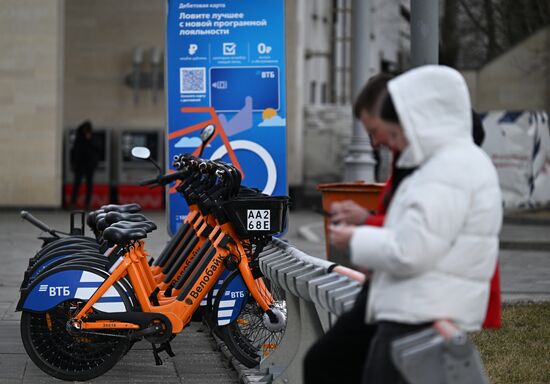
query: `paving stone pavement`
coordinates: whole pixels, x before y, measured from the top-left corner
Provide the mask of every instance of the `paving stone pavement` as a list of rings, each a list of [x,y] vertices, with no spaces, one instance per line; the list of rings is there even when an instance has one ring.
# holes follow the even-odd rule
[[[41,244],[36,238],[40,231],[20,218],[18,211],[0,211],[0,243],[2,247],[0,273],[0,384],[31,383],[62,383],[63,381],[50,377],[35,366],[25,353],[20,337],[19,325],[20,313],[14,312],[19,295],[19,287],[28,259],[37,251]],[[238,376],[218,350],[208,331],[201,324],[193,323],[172,341],[173,352],[177,355],[172,359],[161,353],[164,363],[161,367],[155,365],[150,344],[144,341],[135,344],[131,351],[111,370],[102,376],[91,381],[98,384],[103,383],[115,384],[130,383],[157,383],[170,384],[174,383],[197,384],[229,384],[238,383]],[[164,213],[154,212],[144,213],[158,224],[160,229],[150,235],[147,241],[148,248],[152,254],[157,253],[169,239],[164,229],[166,223]],[[30,211],[52,227],[61,230],[68,231],[69,220],[67,211]]]
[[[20,313],[14,312],[19,295],[19,286],[28,260],[40,246],[41,242],[36,238],[40,231],[19,217],[19,212],[14,210],[0,211],[0,261],[0,384],[23,383],[58,383],[63,382],[49,377],[37,368],[27,356],[20,341],[19,328]],[[212,338],[200,324],[194,323],[172,342],[176,358],[164,357],[164,366],[155,366],[149,343],[140,342],[110,371],[92,382],[97,383],[202,383],[238,383],[237,373],[230,368],[227,362],[215,348]],[[503,297],[505,301],[531,300],[538,301],[550,301],[550,220],[513,220],[505,224],[501,236],[500,262]],[[322,216],[310,211],[291,211],[288,231],[284,237],[295,247],[310,255],[325,258],[325,249]],[[152,254],[158,253],[169,238],[165,231],[166,218],[163,212],[144,212],[160,226],[147,240],[147,246]],[[68,213],[63,211],[29,210],[55,229],[68,230]]]

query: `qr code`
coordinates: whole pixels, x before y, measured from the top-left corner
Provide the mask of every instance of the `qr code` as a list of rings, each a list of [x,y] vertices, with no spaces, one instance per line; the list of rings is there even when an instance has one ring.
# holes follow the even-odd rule
[[[180,94],[189,94],[206,93],[206,71],[205,67],[197,67],[191,68],[180,68]]]

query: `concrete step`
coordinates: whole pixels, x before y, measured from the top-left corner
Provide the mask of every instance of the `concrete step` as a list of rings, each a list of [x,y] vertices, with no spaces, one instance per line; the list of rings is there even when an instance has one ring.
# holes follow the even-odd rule
[[[550,250],[550,226],[537,224],[537,225],[524,223],[520,224],[512,224],[506,221],[503,226],[500,235],[500,249],[519,250],[537,250],[546,251]]]
[[[505,214],[504,219],[504,224],[534,225],[543,225],[550,226],[550,209],[545,209],[531,210],[527,211],[517,212],[512,212]]]

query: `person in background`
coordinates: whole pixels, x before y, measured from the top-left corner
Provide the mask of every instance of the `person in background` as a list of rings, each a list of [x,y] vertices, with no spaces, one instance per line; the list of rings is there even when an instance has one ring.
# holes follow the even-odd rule
[[[398,187],[392,199],[382,227],[331,224],[329,228],[330,241],[335,247],[350,248],[352,262],[361,269],[372,271],[365,320],[372,329],[371,336],[362,340],[369,346],[361,383],[404,383],[403,379],[391,360],[391,341],[430,326],[435,320],[448,319],[467,332],[480,329],[486,314],[491,276],[494,272],[498,253],[498,235],[502,221],[501,195],[495,168],[488,157],[472,140],[472,115],[467,87],[462,76],[452,68],[430,65],[411,70],[388,83],[388,94],[381,110],[381,115],[391,147],[400,152],[397,168],[416,168]]]
[[[70,153],[71,168],[74,174],[74,180],[71,201],[71,207],[75,207],[81,183],[83,178],[86,180],[86,194],[85,203],[86,209],[90,209],[93,186],[93,176],[98,163],[98,151],[93,140],[93,129],[90,121],[86,120],[78,126],[73,146]]]
[[[501,328],[502,324],[501,307],[501,300],[500,277],[499,266],[497,262],[494,274],[491,280],[490,293],[486,316],[483,324],[483,328],[491,329],[496,329]],[[485,132],[483,126],[482,120],[479,115],[479,114],[472,110],[473,128],[473,139],[476,145],[481,147],[485,138]]]

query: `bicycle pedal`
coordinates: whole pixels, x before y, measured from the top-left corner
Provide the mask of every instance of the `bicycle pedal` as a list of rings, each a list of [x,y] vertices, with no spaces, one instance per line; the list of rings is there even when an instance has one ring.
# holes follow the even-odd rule
[[[169,357],[175,357],[175,353],[173,351],[169,342],[168,341],[163,343],[161,343],[157,348],[156,344],[152,343],[153,353],[155,359],[156,365],[161,365],[163,364],[162,360],[159,355],[160,352],[166,352]]]
[[[153,344],[153,353],[155,361],[155,364],[158,366],[163,365],[163,362]]]
[[[173,351],[169,342],[166,342],[162,344],[165,351],[170,357],[175,357],[175,353]]]
[[[145,336],[157,334],[155,333],[159,332],[160,328],[158,325],[155,325],[150,327],[139,330],[129,335],[130,339],[138,339]]]

